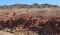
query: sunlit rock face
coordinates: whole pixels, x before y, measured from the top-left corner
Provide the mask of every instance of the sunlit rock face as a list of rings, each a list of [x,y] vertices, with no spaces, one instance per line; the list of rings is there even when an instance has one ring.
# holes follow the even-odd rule
[[[17,14],[14,12],[9,12],[4,14],[8,17],[13,17]]]

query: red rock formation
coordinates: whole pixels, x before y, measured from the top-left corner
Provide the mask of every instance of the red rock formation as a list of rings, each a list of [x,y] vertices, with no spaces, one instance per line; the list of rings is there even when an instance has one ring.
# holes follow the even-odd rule
[[[18,13],[13,12],[11,13],[6,13],[5,15],[9,16],[0,21],[0,24],[1,28],[10,28],[10,29],[23,25],[23,28],[29,28],[27,29],[37,32],[35,31],[42,32],[40,31],[45,32],[47,31],[48,32],[56,32],[54,31],[59,32],[60,30],[60,26],[59,28],[60,24],[60,17],[56,16],[57,17],[52,17],[50,18],[42,16],[36,16],[32,15],[32,16],[24,13],[23,15],[23,13],[18,15],[16,14]],[[7,19],[8,18],[10,19]]]

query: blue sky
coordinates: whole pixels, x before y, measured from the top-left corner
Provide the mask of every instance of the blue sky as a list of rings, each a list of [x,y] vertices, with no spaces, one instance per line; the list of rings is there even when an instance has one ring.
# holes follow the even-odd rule
[[[60,7],[60,0],[0,0],[0,5],[6,5],[17,4],[30,4],[37,3],[42,4],[46,3],[50,4],[59,5]]]

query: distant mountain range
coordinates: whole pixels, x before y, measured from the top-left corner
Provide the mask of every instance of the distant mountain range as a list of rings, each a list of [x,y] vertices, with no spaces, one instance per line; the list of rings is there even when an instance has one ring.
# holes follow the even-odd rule
[[[25,8],[43,8],[48,7],[48,8],[52,7],[56,8],[56,7],[60,8],[58,5],[54,5],[48,4],[41,4],[35,3],[31,5],[25,4],[18,4],[8,5],[0,6],[0,9],[13,9],[18,8],[16,9]]]

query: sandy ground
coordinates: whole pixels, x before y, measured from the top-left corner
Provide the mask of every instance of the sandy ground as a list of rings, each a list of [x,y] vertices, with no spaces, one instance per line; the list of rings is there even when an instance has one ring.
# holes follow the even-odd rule
[[[0,35],[14,35],[14,34],[2,31],[0,31]]]

